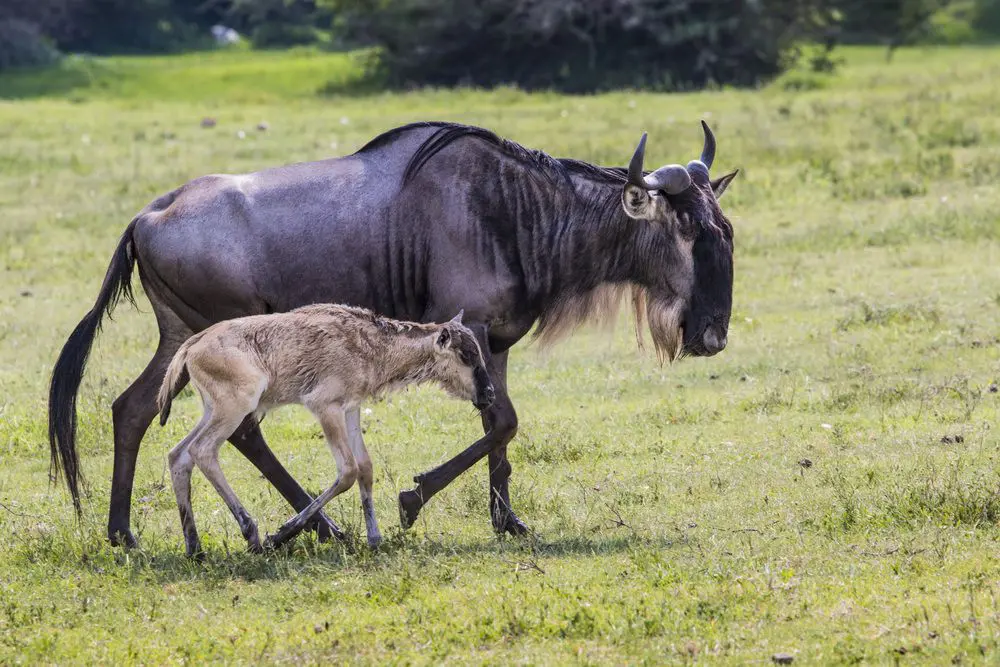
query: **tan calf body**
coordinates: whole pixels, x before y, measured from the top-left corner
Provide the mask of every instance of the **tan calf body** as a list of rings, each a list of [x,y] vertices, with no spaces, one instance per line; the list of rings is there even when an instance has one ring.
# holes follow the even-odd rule
[[[221,322],[189,338],[174,355],[159,393],[161,425],[168,419],[172,399],[183,384],[185,373],[202,398],[204,413],[198,425],[170,451],[169,462],[188,554],[194,557],[202,551],[191,507],[190,486],[192,470],[197,465],[225,500],[253,551],[262,549],[257,527],[229,485],[219,465],[218,451],[249,413],[260,417],[268,410],[285,404],[301,404],[313,413],[321,425],[339,472],[334,483],[268,540],[271,547],[293,538],[326,503],[358,482],[370,546],[376,546],[381,539],[372,504],[373,466],[360,433],[359,404],[420,382],[436,382],[454,397],[471,400],[482,409],[492,401],[493,393],[480,350],[472,332],[461,324],[461,315],[445,324],[422,324],[392,320],[360,308],[325,304],[308,306],[286,313],[245,317]]]

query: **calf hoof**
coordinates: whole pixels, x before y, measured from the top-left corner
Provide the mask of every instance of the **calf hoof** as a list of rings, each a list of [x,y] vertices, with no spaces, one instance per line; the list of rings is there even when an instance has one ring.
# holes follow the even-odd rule
[[[492,521],[495,532],[499,535],[508,534],[517,537],[526,536],[531,530],[511,511],[507,510],[493,514]]]
[[[412,526],[415,522],[423,504],[422,496],[416,489],[402,491],[398,498],[401,528],[405,530]]]
[[[138,546],[137,540],[128,528],[120,529],[113,529],[109,528],[108,537],[109,541],[112,546],[123,546],[129,549],[134,548]]]
[[[369,548],[373,551],[377,551],[382,541],[382,535],[375,535],[373,536],[368,536],[368,540],[367,540]]]

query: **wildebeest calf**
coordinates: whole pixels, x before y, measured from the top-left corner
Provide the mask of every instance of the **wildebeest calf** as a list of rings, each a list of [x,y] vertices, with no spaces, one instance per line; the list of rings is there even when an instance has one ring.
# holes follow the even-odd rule
[[[190,484],[193,467],[197,465],[227,503],[252,551],[262,550],[256,525],[227,482],[217,461],[220,447],[250,413],[260,417],[267,409],[286,404],[303,404],[319,420],[339,471],[335,482],[267,541],[273,547],[295,536],[329,500],[350,488],[358,479],[369,544],[374,548],[381,540],[372,505],[373,465],[359,433],[351,433],[345,422],[345,410],[355,409],[361,402],[420,382],[435,381],[456,398],[471,400],[481,410],[491,405],[495,394],[473,333],[461,324],[461,313],[445,324],[422,324],[392,320],[363,309],[338,305],[311,305],[285,313],[245,317],[221,322],[191,337],[180,347],[170,364],[159,393],[160,425],[168,420],[171,402],[188,374],[203,401],[204,413],[200,422],[168,455],[188,556],[199,556],[201,548],[191,506]]]

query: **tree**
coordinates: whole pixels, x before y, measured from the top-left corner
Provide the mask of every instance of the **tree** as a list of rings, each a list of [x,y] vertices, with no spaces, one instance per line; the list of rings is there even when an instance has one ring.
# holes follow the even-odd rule
[[[838,7],[843,17],[842,29],[844,40],[863,43],[878,42],[888,46],[887,59],[891,59],[894,51],[901,46],[910,44],[925,36],[933,17],[952,2],[950,0],[841,0]]]
[[[488,86],[512,82],[527,88],[554,88],[576,92],[631,86],[661,89],[674,89],[719,84],[753,85],[780,72],[796,56],[795,45],[804,38],[813,36],[832,19],[827,0],[325,0],[336,9],[349,36],[360,37],[380,46],[375,66],[390,82],[447,85],[462,83]]]

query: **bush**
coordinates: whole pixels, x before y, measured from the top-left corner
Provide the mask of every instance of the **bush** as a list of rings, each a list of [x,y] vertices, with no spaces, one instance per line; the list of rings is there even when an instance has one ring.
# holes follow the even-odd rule
[[[976,4],[974,23],[974,27],[983,35],[991,37],[1000,37],[1000,0],[979,0]]]
[[[207,29],[194,24],[188,19],[190,12],[182,11],[181,4],[168,0],[79,0],[71,16],[72,28],[59,44],[66,50],[100,54],[123,53],[173,52],[210,43],[211,39]]]
[[[60,54],[39,31],[34,24],[15,19],[0,20],[0,71],[23,67],[38,67],[51,65],[58,61]]]
[[[329,27],[332,21],[330,13],[317,5],[314,0],[231,0],[226,22],[250,35],[250,40],[254,47],[267,49],[276,48],[285,48],[310,45],[322,42],[326,39],[326,34],[318,26]]]
[[[316,44],[321,41],[321,33],[315,28],[309,25],[275,22],[273,23],[263,23],[253,30],[251,37],[251,42],[254,48],[263,49],[277,49]]]
[[[753,85],[782,71],[795,56],[794,46],[801,38],[814,36],[826,19],[823,0],[524,0],[345,0],[333,3],[341,12],[338,20],[348,29],[348,36],[380,46],[376,68],[393,84],[469,85],[488,86],[513,83],[526,88],[553,88],[574,93],[624,87],[675,89],[720,84]]]
[[[935,19],[945,19],[948,9],[956,3],[949,0],[835,0],[843,17],[841,28],[843,40],[848,43],[873,43],[886,45],[893,49],[904,45],[937,40]],[[945,32],[955,32],[955,26],[945,28]]]

